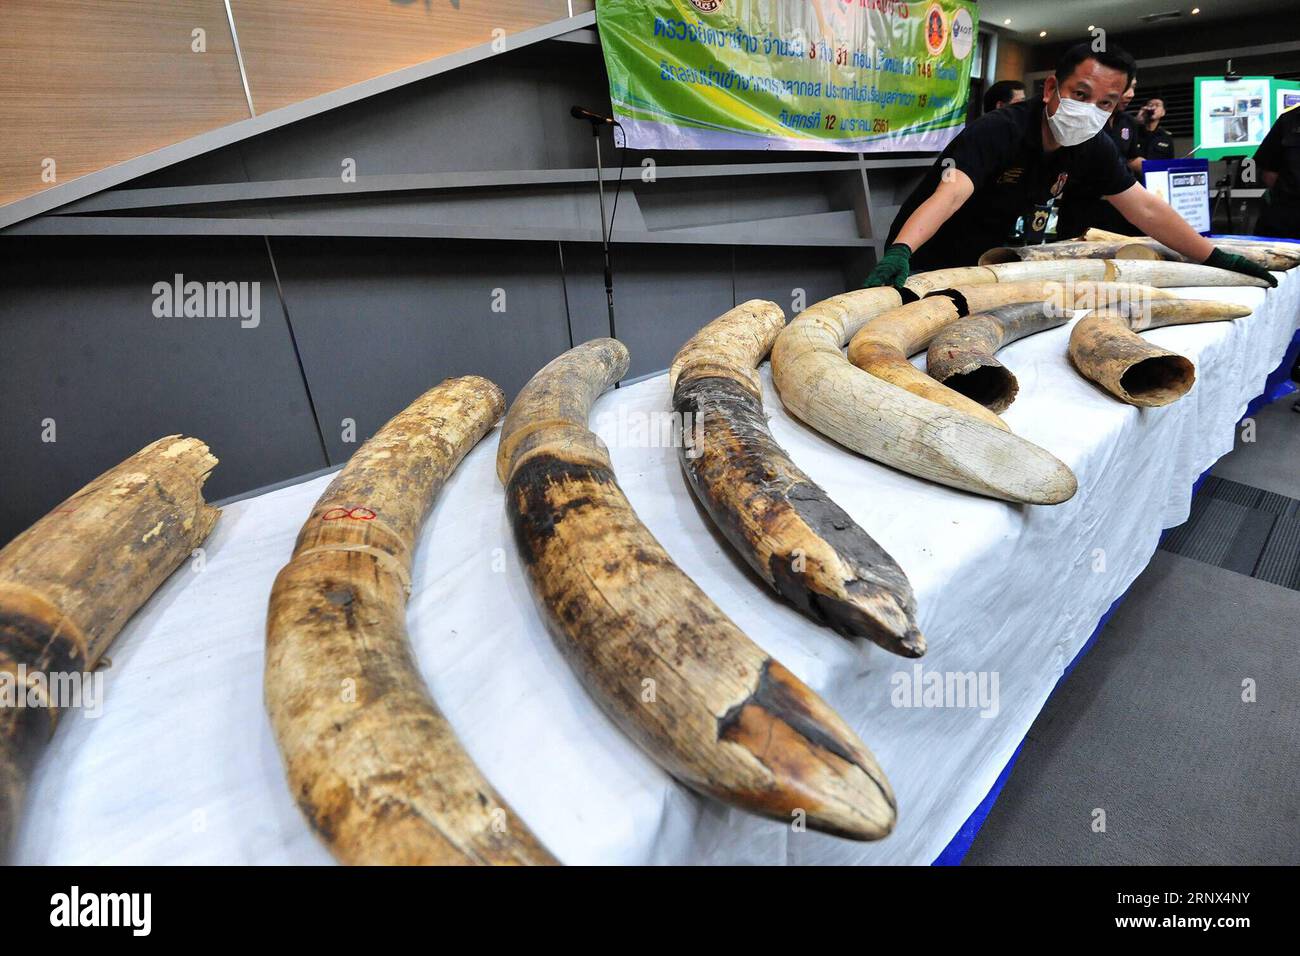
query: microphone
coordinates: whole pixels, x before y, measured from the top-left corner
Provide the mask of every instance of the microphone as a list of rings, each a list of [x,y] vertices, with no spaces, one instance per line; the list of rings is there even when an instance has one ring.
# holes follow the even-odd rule
[[[595,125],[617,125],[613,118],[599,114],[576,105],[569,110],[572,117],[579,120],[585,120]]]

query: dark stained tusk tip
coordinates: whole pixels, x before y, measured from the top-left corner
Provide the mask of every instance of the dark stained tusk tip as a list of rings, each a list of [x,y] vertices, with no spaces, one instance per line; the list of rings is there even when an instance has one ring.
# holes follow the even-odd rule
[[[898,640],[895,648],[891,648],[898,654],[911,658],[918,658],[924,656],[928,648],[925,636],[917,628],[913,628]]]

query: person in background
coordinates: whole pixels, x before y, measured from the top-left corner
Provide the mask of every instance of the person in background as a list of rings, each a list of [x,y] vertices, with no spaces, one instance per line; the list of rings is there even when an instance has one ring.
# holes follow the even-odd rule
[[[1264,209],[1254,229],[1256,235],[1300,240],[1300,108],[1293,108],[1279,116],[1255,153],[1254,159],[1262,183],[1267,190]],[[1292,380],[1300,381],[1300,356],[1291,371]],[[1300,412],[1300,400],[1293,405],[1293,411]]]
[[[1293,239],[1300,239],[1300,108],[1281,113],[1255,153],[1254,160],[1261,182],[1267,190],[1264,209],[1255,227],[1256,235]]]
[[[993,83],[986,92],[983,99],[983,112],[987,114],[1004,107],[1024,101],[1026,97],[1026,88],[1024,83],[1016,80],[1003,80]]]
[[[1173,136],[1161,126],[1160,121],[1166,116],[1166,108],[1163,100],[1157,97],[1148,100],[1138,114],[1138,151],[1142,159],[1166,160],[1175,158]],[[1137,171],[1141,170],[1140,162]]]
[[[1120,155],[1134,175],[1139,175],[1141,168],[1141,156],[1139,146],[1138,124],[1127,111],[1136,94],[1136,76],[1125,92],[1118,107],[1112,115],[1107,125],[1107,130],[1115,144]]]
[[[1085,41],[1067,51],[1045,83],[1043,95],[989,113],[967,126],[950,143],[900,209],[888,234],[885,252],[866,280],[866,286],[902,286],[912,272],[975,264],[986,250],[1006,243],[1018,218],[1046,221],[1048,203],[1069,191],[1084,201],[1101,195],[1143,232],[1193,261],[1252,275],[1276,286],[1272,274],[1242,257],[1221,250],[1199,234],[1163,200],[1139,186],[1104,129],[1137,71],[1134,59],[1113,45],[1098,53]]]

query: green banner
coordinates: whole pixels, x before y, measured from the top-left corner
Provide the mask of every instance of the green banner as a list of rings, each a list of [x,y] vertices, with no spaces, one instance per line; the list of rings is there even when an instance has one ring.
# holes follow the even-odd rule
[[[718,149],[883,150],[940,151],[964,124],[978,20],[976,3],[964,0],[597,0],[597,16],[615,113],[632,148]]]

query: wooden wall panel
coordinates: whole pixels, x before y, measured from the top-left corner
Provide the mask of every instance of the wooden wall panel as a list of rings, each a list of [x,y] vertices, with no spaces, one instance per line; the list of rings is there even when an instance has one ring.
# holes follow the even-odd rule
[[[569,17],[569,0],[298,0],[230,0],[255,108],[259,114],[435,58],[494,41],[494,30],[504,30],[507,44],[509,35]],[[575,14],[592,9],[591,0],[576,0],[572,5]]]
[[[11,202],[55,185],[250,116],[222,0],[3,0],[0,4],[0,204]],[[192,30],[206,31],[206,53],[192,52]],[[41,175],[45,158],[54,159],[56,183],[44,182]]]
[[[244,119],[250,115],[223,0],[0,0],[0,207],[85,175]],[[230,0],[255,106],[258,114],[493,40],[497,28],[509,35],[593,10],[593,0]],[[204,29],[207,52],[192,51],[192,32]],[[54,159],[54,181],[45,181],[46,159]]]

